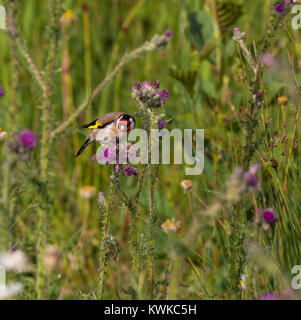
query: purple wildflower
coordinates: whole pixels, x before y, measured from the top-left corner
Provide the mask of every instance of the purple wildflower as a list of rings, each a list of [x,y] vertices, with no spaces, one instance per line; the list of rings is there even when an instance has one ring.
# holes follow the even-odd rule
[[[148,88],[150,85],[150,81],[146,80],[147,81],[143,81],[142,85],[144,88]]]
[[[264,220],[266,222],[271,225],[275,224],[278,220],[278,219],[275,214],[274,211],[274,209],[270,208],[268,209],[266,209],[263,213],[262,217]]]
[[[159,80],[155,80],[157,81],[154,81],[153,86],[154,88],[159,89],[160,88],[160,84]]]
[[[269,67],[270,67],[275,64],[276,60],[274,56],[270,53],[269,52],[265,52],[265,54],[264,52],[260,58],[260,61],[265,65]]]
[[[20,140],[24,148],[28,149],[32,149],[36,147],[37,142],[37,138],[31,130],[23,130],[20,135]]]
[[[257,164],[252,165],[248,171],[244,174],[244,178],[247,185],[248,186],[252,188],[252,189],[256,189],[258,187],[259,181],[258,177],[256,175],[258,171],[260,168],[259,164],[255,163]]]
[[[166,90],[161,90],[163,91],[158,91],[157,94],[160,98],[164,101],[168,99],[169,92]]]
[[[263,101],[263,96],[262,92],[257,92],[257,93],[253,95],[253,101],[254,105],[258,107],[258,108],[263,104],[264,100]]]
[[[167,124],[164,120],[160,119],[159,121],[158,119],[158,128],[161,129],[166,127],[167,125]]]
[[[254,164],[250,167],[249,172],[255,175],[256,173],[257,175],[257,173],[260,169],[260,165],[257,163]]]
[[[136,169],[129,165],[127,165],[123,170],[124,175],[126,176],[130,176],[135,175],[135,177],[138,173],[138,171]]]
[[[116,158],[116,151],[115,149],[110,147],[106,147],[105,149],[100,151],[97,155],[97,161],[100,163],[108,165],[114,162],[115,162]]]
[[[142,86],[142,84],[138,81],[137,81],[134,87],[135,89],[140,90]]]
[[[239,31],[241,30],[237,27],[236,26],[233,30],[234,38],[233,36],[234,41],[238,41],[243,40],[245,39],[246,33],[245,31]]]
[[[171,38],[173,34],[173,32],[169,29],[168,28],[165,32],[165,36],[168,38]]]
[[[248,172],[247,171],[245,178],[246,181],[248,185],[254,188],[256,188],[258,185],[259,181],[258,177],[257,177],[254,175]]]
[[[118,162],[116,165],[115,163],[115,167],[114,170],[115,168],[115,173],[118,174],[119,174],[121,170],[121,166]]]
[[[167,100],[169,92],[166,90],[159,91],[160,84],[159,80],[157,80],[152,83],[150,81],[146,80],[141,83],[139,82],[138,81],[132,89],[132,97],[140,102],[143,102],[147,107],[152,108],[158,108],[162,106],[165,100]]]
[[[262,98],[262,93],[260,92],[259,91],[256,95],[257,98]]]
[[[2,87],[0,85],[0,97],[4,96],[4,91]]]
[[[265,294],[262,296],[261,296],[260,300],[276,300],[277,298],[275,294],[271,293],[267,293]]]
[[[277,4],[276,4],[274,8],[276,13],[280,15],[284,15],[286,11],[286,9],[284,5],[282,4],[284,3],[279,3]]]

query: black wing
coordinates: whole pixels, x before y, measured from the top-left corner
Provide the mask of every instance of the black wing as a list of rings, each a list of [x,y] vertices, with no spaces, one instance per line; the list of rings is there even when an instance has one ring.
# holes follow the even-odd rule
[[[95,126],[97,121],[99,120],[97,119],[88,124],[82,125],[81,128],[89,128],[91,126]]]

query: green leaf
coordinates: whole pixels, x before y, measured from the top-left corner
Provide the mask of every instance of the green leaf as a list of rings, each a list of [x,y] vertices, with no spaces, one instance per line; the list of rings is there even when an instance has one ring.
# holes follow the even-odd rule
[[[205,10],[188,13],[188,17],[189,25],[186,29],[185,32],[186,37],[194,44],[197,50],[201,51],[206,43],[210,41],[214,41],[214,33],[213,22],[211,17]]]
[[[197,71],[188,70],[188,71],[178,69],[175,67],[174,67],[169,70],[169,75],[175,79],[181,82],[189,94],[192,96],[193,91],[195,84],[197,75]]]
[[[233,2],[235,1],[231,1],[226,3],[219,1],[216,4],[216,8],[217,20],[220,30],[221,34],[224,36],[228,30],[228,28],[234,24],[242,14],[242,6],[239,4]]]

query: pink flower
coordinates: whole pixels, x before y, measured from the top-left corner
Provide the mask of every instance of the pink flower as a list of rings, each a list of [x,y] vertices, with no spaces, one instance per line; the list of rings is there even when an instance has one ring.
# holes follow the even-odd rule
[[[97,161],[97,162],[108,165],[114,163],[115,163],[116,159],[116,149],[111,147],[106,147],[106,148],[97,153],[96,157]]]
[[[168,28],[165,32],[165,36],[168,38],[171,38],[173,34],[173,32],[169,29]]]
[[[23,146],[24,147],[27,149],[32,149],[36,147],[37,142],[37,138],[31,130],[23,130],[20,135],[20,139]]]
[[[271,293],[267,293],[263,295],[260,299],[261,300],[277,300],[277,296],[276,298],[275,294]]]
[[[269,208],[267,209],[263,212],[263,213],[262,217],[264,221],[271,225],[275,224],[278,220],[278,219],[275,214],[273,208]]]

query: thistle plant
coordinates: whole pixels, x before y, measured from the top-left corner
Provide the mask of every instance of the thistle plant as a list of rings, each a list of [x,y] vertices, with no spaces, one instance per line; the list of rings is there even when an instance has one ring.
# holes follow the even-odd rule
[[[149,231],[150,242],[149,243],[150,251],[149,262],[150,284],[150,296],[152,300],[154,298],[155,282],[155,250],[154,233],[157,217],[155,210],[154,189],[156,178],[156,173],[155,166],[151,162],[152,139],[151,130],[155,128],[161,115],[156,115],[155,110],[163,106],[168,97],[168,90],[159,91],[160,85],[159,81],[155,81],[152,85],[148,80],[141,83],[138,81],[132,89],[132,96],[138,103],[138,107],[139,111],[138,115],[142,117],[143,121],[144,127],[148,135],[148,163],[147,167],[149,191]],[[132,223],[136,219],[134,211],[132,212]],[[132,234],[132,235],[136,241],[138,235]],[[134,252],[137,253],[137,248],[134,248]],[[166,32],[168,36],[170,36],[170,32]],[[136,230],[135,226],[131,227]]]
[[[248,105],[248,112],[247,119],[242,123],[245,134],[245,142],[242,165],[245,169],[249,167],[251,161],[254,154],[269,130],[269,125],[267,125],[264,131],[260,134],[258,139],[256,136],[256,130],[258,126],[258,117],[260,108],[263,106],[264,102],[262,86],[264,70],[264,66],[263,57],[269,46],[274,35],[279,27],[285,23],[288,15],[290,6],[296,2],[286,1],[286,5],[282,2],[276,3],[268,25],[266,34],[258,44],[254,44],[254,52],[251,52],[246,43],[246,32],[241,32],[238,27],[234,28],[234,34],[233,39],[237,44],[239,51],[244,57],[247,66],[242,80],[246,87],[250,92],[250,97]],[[231,223],[232,228],[231,245],[230,271],[231,287],[232,292],[237,292],[239,280],[241,278],[243,269],[245,264],[245,258],[246,254],[245,250],[246,232],[247,226],[246,217],[237,205],[237,215],[233,215]]]
[[[114,172],[111,177],[110,181],[108,201],[105,209],[101,207],[103,225],[103,229],[100,252],[99,283],[98,298],[103,300],[104,291],[105,273],[105,269],[108,263],[107,254],[107,241],[110,218],[115,193],[118,192],[121,199],[131,212],[131,230],[132,256],[132,268],[133,282],[137,284],[139,268],[138,254],[139,248],[137,230],[137,217],[136,215],[139,199],[143,186],[146,168],[141,164],[139,172],[134,168],[129,165],[123,167],[123,174],[126,176],[138,175],[138,181],[135,196],[132,201],[120,185],[119,178],[121,167],[118,162],[114,166]],[[144,127],[149,135],[149,149],[151,146],[150,134],[150,129],[154,127],[157,119],[153,114],[152,108],[160,108],[168,97],[168,92],[165,90],[159,91],[159,81],[155,81],[152,86],[149,81],[145,81],[141,85],[138,81],[132,91],[132,96],[139,101],[139,105],[140,115],[143,117]],[[112,78],[126,61],[130,61],[139,53],[145,51],[150,51],[163,48],[167,45],[169,39],[172,34],[169,30],[162,36],[155,35],[150,42],[146,42],[143,46],[124,56],[121,61],[104,80],[93,92],[89,101],[93,100],[102,89]],[[155,220],[154,207],[154,174],[152,166],[148,164],[149,190],[150,220],[150,247],[154,248],[153,232]],[[103,151],[93,157],[93,160],[106,164],[110,164],[113,159],[119,159],[119,146],[117,140],[117,147],[106,146]],[[153,299],[154,285],[154,269],[154,252],[150,258],[151,280],[151,296]],[[61,128],[69,124],[68,121],[53,132],[53,137],[60,132]],[[88,104],[84,103],[81,107],[85,108]],[[150,148],[149,150],[149,164],[150,162]]]
[[[113,173],[110,183],[108,200],[106,201],[102,192],[99,192],[98,197],[98,202],[101,218],[101,224],[102,234],[100,250],[99,265],[99,278],[98,299],[101,300],[103,299],[104,291],[105,278],[105,274],[106,268],[110,260],[111,256],[108,251],[109,240],[113,237],[109,235],[109,227],[111,214],[116,191],[115,187],[116,185],[113,181],[116,177],[116,173]]]

